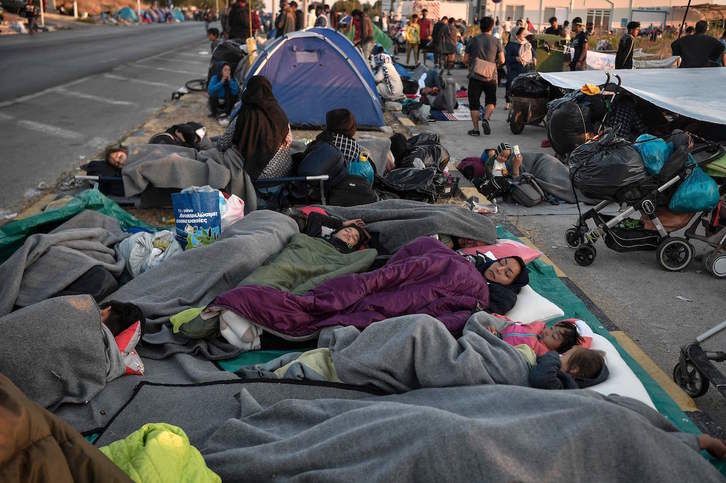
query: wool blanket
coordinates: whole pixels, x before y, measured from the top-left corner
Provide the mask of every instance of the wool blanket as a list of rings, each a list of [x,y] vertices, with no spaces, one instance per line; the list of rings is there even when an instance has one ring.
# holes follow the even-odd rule
[[[64,403],[84,403],[100,392],[107,382],[124,374],[125,366],[112,334],[101,322],[101,316],[97,305],[89,295],[79,295],[49,299],[19,310],[0,318],[0,371],[13,381],[30,399],[45,407],[52,408]]]
[[[402,315],[420,313],[437,317],[452,333],[460,333],[472,313],[486,308],[489,300],[488,286],[483,277],[470,262],[433,238],[421,237],[403,247],[380,269],[368,273],[345,275],[330,280],[300,296],[269,287],[253,286],[238,287],[219,296],[211,305],[215,307],[229,309],[267,330],[289,339],[313,339],[321,328],[336,325],[351,325],[362,329],[374,322]]]
[[[631,481],[646,482],[679,481],[722,482],[724,477],[698,453],[696,435],[679,433],[668,421],[652,409],[634,400],[616,396],[606,397],[590,391],[546,391],[514,386],[481,386],[422,389],[403,394],[355,399],[284,400],[271,406],[262,405],[244,389],[239,394],[238,414],[220,424],[214,432],[197,444],[208,466],[225,481],[268,481],[272,474],[277,480],[344,481],[406,481],[429,482],[452,481]],[[187,417],[195,418],[192,410]]]
[[[366,271],[373,263],[377,254],[376,250],[372,249],[361,250],[351,253],[341,253],[327,241],[320,238],[316,238],[303,234],[295,234],[285,248],[278,254],[270,259],[243,280],[240,285],[257,285],[275,288],[297,294],[301,294],[318,286],[328,279],[351,273]]]
[[[446,234],[451,236],[479,240],[486,244],[496,243],[496,227],[490,219],[460,206],[450,205],[435,205],[415,201],[392,199],[354,207],[340,207],[330,206],[324,208],[328,213],[343,219],[363,219],[369,232],[377,235],[379,253],[391,254],[416,238],[436,234]]]
[[[29,236],[18,250],[0,266],[0,278],[3,282],[0,288],[0,316],[11,312],[15,306],[24,307],[48,299],[67,287],[92,268],[99,266],[118,276],[123,272],[126,261],[115,252],[114,245],[129,235],[121,231],[118,220],[91,210],[85,210],[63,224],[49,234],[36,234]]]
[[[221,153],[215,148],[203,151],[172,145],[143,144],[130,146],[127,161],[122,171],[125,197],[137,196],[149,187],[182,189],[191,186],[201,186],[208,185],[214,188],[224,190],[241,198],[247,203],[255,203],[254,188],[249,177],[243,169],[244,161],[235,149],[229,149]],[[255,207],[246,207],[249,212]]]
[[[427,315],[408,315],[373,323],[362,331],[352,326],[329,328],[321,331],[318,346],[328,349],[337,379],[346,384],[369,386],[388,393],[405,392],[420,388],[493,384],[528,385],[529,364],[518,350],[492,334],[485,328],[492,321],[496,324],[499,319],[484,312],[480,312],[469,318],[460,338],[455,338],[441,322]],[[273,371],[285,366],[283,378],[329,380],[307,364],[304,358],[298,361],[287,355],[259,366],[238,371],[239,375],[247,378],[262,377],[275,378]]]
[[[141,274],[105,299],[131,303],[138,306],[146,318],[146,327],[149,332],[157,331],[170,316],[192,307],[199,307],[209,304],[218,295],[233,288],[268,259],[279,252],[298,231],[297,225],[290,217],[271,211],[262,210],[253,212],[227,228],[220,239],[212,244],[186,251]]]

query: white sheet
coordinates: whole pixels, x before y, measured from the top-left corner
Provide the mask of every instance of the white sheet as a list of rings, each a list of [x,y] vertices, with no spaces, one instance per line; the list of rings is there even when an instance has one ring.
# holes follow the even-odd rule
[[[633,70],[614,70],[609,72],[620,75],[622,79],[622,88],[636,96],[652,103],[657,106],[693,119],[726,125],[726,87],[726,68],[694,68],[692,69],[673,69],[666,71],[657,69]],[[543,78],[555,86],[567,89],[580,89],[584,83],[603,84],[606,79],[606,71],[591,70],[587,71],[540,73]]]

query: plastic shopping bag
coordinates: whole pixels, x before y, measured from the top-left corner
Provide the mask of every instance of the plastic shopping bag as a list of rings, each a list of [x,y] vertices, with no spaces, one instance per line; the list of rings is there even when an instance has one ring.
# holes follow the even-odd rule
[[[678,188],[672,197],[669,204],[669,209],[674,212],[691,213],[713,209],[719,203],[719,192],[717,183],[697,165]],[[693,160],[689,155],[689,159],[693,162]]]
[[[633,146],[640,154],[647,172],[651,175],[656,175],[660,173],[665,163],[671,155],[673,151],[673,144],[667,143],[662,139],[649,134],[643,134],[637,138]]]
[[[201,191],[197,187],[172,194],[172,203],[174,211],[176,226],[176,237],[182,247],[187,250],[212,243],[221,237],[221,215],[219,197],[219,191]]]

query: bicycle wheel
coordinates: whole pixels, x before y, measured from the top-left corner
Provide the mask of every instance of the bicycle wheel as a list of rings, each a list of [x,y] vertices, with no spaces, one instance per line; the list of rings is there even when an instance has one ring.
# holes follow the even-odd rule
[[[207,88],[207,80],[203,78],[199,78],[201,79],[196,79],[185,82],[185,87],[190,91],[205,91]]]

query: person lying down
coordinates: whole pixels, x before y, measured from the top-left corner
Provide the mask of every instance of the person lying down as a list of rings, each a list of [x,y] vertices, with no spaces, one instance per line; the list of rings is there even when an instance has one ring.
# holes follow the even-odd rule
[[[510,322],[484,312],[478,312],[470,317],[458,339],[453,336],[442,322],[428,315],[409,315],[374,323],[361,331],[353,327],[333,327],[322,330],[317,349],[301,353],[291,353],[264,364],[242,369],[236,373],[244,378],[273,378],[321,380],[373,387],[389,393],[407,392],[418,388],[492,384],[520,385],[544,389],[574,389],[590,387],[606,380],[609,374],[602,353],[576,346],[567,351],[562,357],[556,352],[549,352],[538,359],[532,349],[526,344],[510,345],[493,333],[506,328]]]

